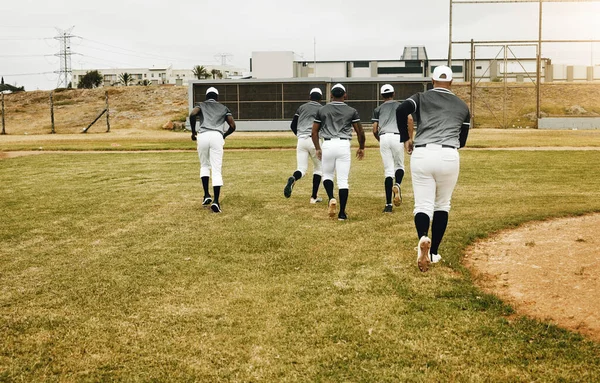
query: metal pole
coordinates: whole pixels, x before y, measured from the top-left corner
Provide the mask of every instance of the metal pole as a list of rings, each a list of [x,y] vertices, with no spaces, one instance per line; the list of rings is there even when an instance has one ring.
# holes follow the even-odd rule
[[[542,7],[543,1],[539,0],[539,23],[538,21],[539,27],[538,36],[537,61],[536,92],[536,111],[537,119],[541,119],[541,60],[542,48],[541,44],[542,40]]]
[[[448,66],[451,67],[452,55],[452,22],[453,12],[452,14],[453,8],[453,0],[449,0],[449,37],[448,58]]]
[[[54,134],[55,134],[55,124],[54,119],[53,100],[53,91],[51,91],[50,94],[50,105],[51,123],[51,133]]]
[[[471,51],[470,74],[470,99],[471,119],[474,124],[475,106],[475,47],[473,38],[471,40]],[[471,125],[472,129],[475,126]]]
[[[2,93],[1,101],[2,121],[2,129],[1,134],[4,135],[6,134],[5,129],[5,116],[4,97],[4,93]]]
[[[106,117],[107,131],[105,132],[110,132],[109,109],[109,102],[108,91],[105,91],[106,112]]]
[[[507,110],[507,93],[508,95],[507,86],[507,77],[508,63],[507,59],[508,53],[508,47],[506,44],[504,47],[504,65],[503,74],[504,90],[503,111],[503,128],[507,128],[506,108]]]

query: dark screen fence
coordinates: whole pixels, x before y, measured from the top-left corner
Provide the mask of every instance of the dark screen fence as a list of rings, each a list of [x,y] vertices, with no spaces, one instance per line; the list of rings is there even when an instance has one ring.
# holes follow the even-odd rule
[[[338,82],[342,83],[347,91],[347,104],[357,109],[364,124],[370,122],[373,111],[382,101],[379,91],[382,84],[391,84],[396,90],[396,99],[403,100],[416,93],[426,90],[429,79],[419,78],[401,81],[391,78],[387,80],[379,78],[377,79],[331,79],[323,79],[308,81],[297,79],[281,80],[277,81],[269,80],[262,81],[258,80],[216,81],[201,80],[190,82],[192,94],[190,101],[190,109],[196,103],[204,100],[206,91],[209,87],[214,86],[219,90],[219,101],[228,107],[237,121],[290,121],[294,115],[299,106],[308,101],[310,90],[315,87],[320,88],[323,93],[323,104],[330,100],[329,91],[330,87]]]

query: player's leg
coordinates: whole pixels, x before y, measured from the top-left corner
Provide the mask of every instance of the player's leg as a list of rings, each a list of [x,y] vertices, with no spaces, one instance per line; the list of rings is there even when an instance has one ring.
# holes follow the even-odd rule
[[[321,202],[323,200],[318,197],[318,190],[321,183],[323,171],[322,170],[322,162],[317,158],[316,154],[316,150],[311,140],[310,144],[311,146],[308,152],[313,164],[313,173],[312,192],[310,202],[313,203]]]
[[[433,175],[433,171],[436,161],[436,154],[427,148],[415,148],[411,157],[411,171],[414,196],[414,221],[419,241],[417,249],[417,263],[420,270],[424,272],[428,270],[430,261],[430,251],[431,241],[428,235],[430,222],[433,214],[436,192],[436,184]]]
[[[197,135],[197,149],[199,157],[200,165],[200,176],[204,192],[202,205],[206,207],[210,206],[212,202],[212,198],[209,191],[209,181],[211,169],[210,162],[209,141],[202,135]]]
[[[403,143],[399,140],[397,135],[394,135],[395,138],[392,144],[391,150],[392,152],[394,164],[394,173],[396,181],[393,188],[393,197],[395,206],[399,206],[402,202],[401,184],[405,173],[404,160],[404,147]]]
[[[433,261],[438,262],[441,258],[439,255],[439,248],[447,227],[449,213],[451,206],[451,198],[458,179],[460,164],[459,154],[457,150],[448,148],[444,148],[442,151],[440,164],[435,174],[436,183],[437,185],[432,223],[431,250]]]
[[[332,144],[333,140],[325,140],[322,144],[322,161],[323,181],[323,185],[328,197],[328,213],[330,217],[334,217],[337,206],[337,201],[334,197],[334,186],[333,179],[335,171],[335,161],[336,155],[335,148]]]
[[[350,140],[339,140],[337,142],[339,146],[338,152],[339,152],[336,162],[336,170],[340,207],[338,215],[338,220],[347,220],[346,208],[349,194],[349,183],[348,181],[351,163],[351,157]]]
[[[297,160],[297,169],[288,179],[284,188],[284,196],[287,198],[291,197],[292,191],[296,181],[303,177],[304,174],[306,173],[308,160],[308,153],[305,147],[304,138],[299,138],[297,142],[296,154]]]
[[[212,170],[214,199],[211,208],[215,213],[221,213],[220,202],[220,191],[223,184],[222,171],[223,150],[224,140],[221,134],[217,132],[210,132],[210,154],[210,161]]]
[[[392,192],[393,184],[394,166],[393,155],[391,150],[389,137],[398,137],[389,133],[384,135],[380,136],[380,152],[383,164],[384,170],[384,175],[385,203],[384,213],[388,212],[392,212]]]

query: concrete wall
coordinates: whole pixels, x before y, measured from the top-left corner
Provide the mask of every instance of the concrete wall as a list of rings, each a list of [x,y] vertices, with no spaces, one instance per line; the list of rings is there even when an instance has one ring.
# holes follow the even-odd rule
[[[538,129],[547,130],[589,130],[600,129],[600,117],[563,117],[554,117],[552,118],[546,118],[538,119]]]
[[[291,51],[268,51],[264,52],[252,52],[252,73],[253,77],[262,79],[279,78],[293,78],[295,75],[294,53]]]

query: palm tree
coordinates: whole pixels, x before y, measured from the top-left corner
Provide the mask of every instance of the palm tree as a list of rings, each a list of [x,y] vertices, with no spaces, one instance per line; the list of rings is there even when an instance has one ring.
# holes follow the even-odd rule
[[[205,79],[210,76],[209,72],[208,71],[205,67],[200,65],[195,65],[192,70],[194,75],[198,78],[196,79]]]
[[[127,86],[128,86],[133,83],[134,80],[133,75],[130,74],[126,72],[119,75],[119,81],[122,85]]]
[[[218,79],[222,79],[223,76],[220,70],[216,69],[212,69],[211,72],[213,79],[220,78]]]

